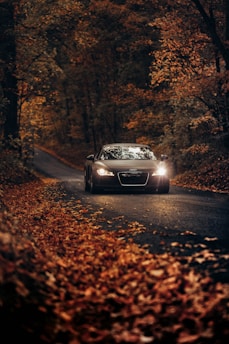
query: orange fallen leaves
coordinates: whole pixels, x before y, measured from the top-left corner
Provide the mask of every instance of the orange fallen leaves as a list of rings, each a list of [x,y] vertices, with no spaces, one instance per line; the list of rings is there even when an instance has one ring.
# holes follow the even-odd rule
[[[29,343],[61,343],[65,344],[98,343],[110,344],[127,343],[216,344],[223,344],[229,339],[228,286],[213,282],[208,276],[198,274],[186,264],[166,253],[162,255],[154,255],[150,254],[130,240],[125,240],[125,234],[145,230],[138,222],[129,224],[127,230],[107,231],[102,229],[92,218],[83,217],[88,214],[80,202],[71,201],[76,208],[67,207],[64,203],[51,201],[50,197],[55,195],[55,184],[43,183],[39,181],[32,181],[25,184],[4,189],[4,203],[7,209],[1,213],[0,222],[0,320],[3,329],[10,325],[19,340]],[[206,250],[196,256],[195,260],[214,259]],[[10,341],[12,334],[5,331]],[[94,220],[98,219],[99,214],[95,214]],[[184,232],[186,236],[194,233]]]
[[[177,175],[171,182],[171,184],[193,189],[203,190],[228,194],[229,192],[229,162],[228,157],[218,157],[211,159],[211,164],[207,161],[200,166],[199,165],[197,170],[193,170],[187,171],[181,175]]]

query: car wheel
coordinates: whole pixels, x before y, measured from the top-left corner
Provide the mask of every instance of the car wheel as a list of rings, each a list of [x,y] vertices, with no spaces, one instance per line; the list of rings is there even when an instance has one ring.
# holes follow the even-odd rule
[[[158,193],[161,194],[167,194],[169,191],[170,186],[168,181],[166,182],[162,183],[164,184],[159,185],[158,189]]]
[[[94,194],[98,192],[98,189],[95,185],[93,181],[93,178],[91,174],[90,179],[89,186],[89,190],[91,194]]]
[[[84,191],[89,192],[90,191],[90,187],[85,177],[84,186]]]
[[[89,192],[90,190],[90,186],[88,182],[88,176],[86,171],[85,169],[84,178],[84,191]]]

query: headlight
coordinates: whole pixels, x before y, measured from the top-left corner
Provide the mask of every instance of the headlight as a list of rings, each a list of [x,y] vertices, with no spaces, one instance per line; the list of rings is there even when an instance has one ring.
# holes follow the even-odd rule
[[[167,174],[167,172],[166,168],[162,167],[160,167],[151,175],[153,176],[160,175],[158,176],[163,176]]]
[[[103,168],[101,168],[97,170],[97,174],[100,176],[114,176],[114,173]]]

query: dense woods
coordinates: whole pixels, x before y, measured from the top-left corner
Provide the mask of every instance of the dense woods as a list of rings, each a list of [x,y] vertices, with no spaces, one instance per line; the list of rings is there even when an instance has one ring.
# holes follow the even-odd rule
[[[228,43],[229,31],[229,7],[227,0],[198,0],[184,1],[166,0],[158,1],[146,0],[50,1],[2,0],[0,4],[1,28],[0,58],[1,62],[1,100],[0,115],[1,137],[2,144],[18,145],[23,155],[35,143],[62,150],[75,151],[80,146],[83,152],[92,149],[96,149],[103,143],[118,141],[133,141],[151,144],[157,154],[166,152],[174,163],[175,173],[181,173],[198,168],[205,168],[206,161],[221,161],[219,169],[228,164],[228,119],[229,106],[228,85],[229,51]]]
[[[86,209],[77,193],[68,199],[65,189],[57,181],[48,178],[44,180],[29,167],[35,144],[60,155],[80,166],[83,158],[104,143],[116,141],[131,141],[150,144],[156,154],[168,154],[175,178],[171,182],[187,186],[193,185],[205,190],[229,192],[229,132],[229,0],[0,0],[0,321],[3,341],[11,343],[17,340],[27,344],[79,344],[83,343],[118,344],[130,343],[179,344],[225,344],[229,339],[228,294],[228,252],[222,251],[214,243],[219,239],[206,236],[197,246],[192,240],[193,232],[182,228],[185,243],[171,242],[171,247],[162,254],[150,254],[147,246],[141,247],[134,243],[134,236],[146,229],[140,222],[128,223],[124,216],[106,219],[101,209]],[[169,234],[161,228],[158,232],[152,223],[152,239],[157,231],[161,238],[160,246],[164,248],[164,237]],[[211,270],[226,277],[222,282],[213,279],[208,269],[211,265]],[[173,250],[178,244],[183,256],[176,256]],[[186,257],[184,252],[196,248],[196,253]]]

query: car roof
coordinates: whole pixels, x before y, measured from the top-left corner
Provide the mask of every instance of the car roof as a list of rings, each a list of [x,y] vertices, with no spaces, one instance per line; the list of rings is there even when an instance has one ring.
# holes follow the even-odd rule
[[[146,144],[130,143],[132,142],[125,143],[119,142],[121,143],[117,143],[105,144],[103,145],[102,148],[109,147],[124,146],[122,147],[129,146],[144,147],[148,147],[150,146]]]

